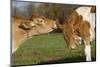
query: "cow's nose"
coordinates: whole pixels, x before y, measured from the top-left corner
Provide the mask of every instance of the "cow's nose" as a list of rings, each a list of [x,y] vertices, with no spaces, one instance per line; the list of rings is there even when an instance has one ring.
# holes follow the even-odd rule
[[[57,29],[57,25],[55,24],[54,23],[53,29]]]

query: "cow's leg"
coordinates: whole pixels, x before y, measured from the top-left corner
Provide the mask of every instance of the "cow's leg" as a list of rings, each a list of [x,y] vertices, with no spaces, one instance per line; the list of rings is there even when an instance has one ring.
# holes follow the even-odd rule
[[[90,30],[91,37],[90,35],[90,39],[91,43],[93,41],[95,41],[95,30],[96,29],[92,28]]]
[[[84,42],[85,48],[84,48],[86,59],[86,61],[91,61],[91,48],[90,41],[87,39],[85,39]]]
[[[80,34],[83,39],[84,45],[85,46],[84,50],[86,58],[86,61],[91,61],[91,51],[90,38],[90,28],[88,24],[88,22],[83,22],[83,23],[78,30]]]

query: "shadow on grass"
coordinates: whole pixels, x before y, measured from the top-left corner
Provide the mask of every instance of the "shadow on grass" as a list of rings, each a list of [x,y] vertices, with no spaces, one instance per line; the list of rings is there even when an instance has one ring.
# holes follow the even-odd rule
[[[38,65],[51,64],[55,64],[66,63],[73,63],[82,62],[86,62],[84,57],[74,57],[72,58],[67,58],[58,60],[52,61],[40,62],[39,64],[35,64]],[[92,58],[92,61],[90,62],[96,61],[96,58]]]
[[[23,65],[12,65],[12,67],[25,66],[40,65],[45,65],[52,64],[56,64],[69,63],[79,63],[86,62],[85,59],[85,57],[81,56],[82,57],[78,57],[68,58],[56,60],[47,61],[41,62],[37,64],[33,64]],[[97,59],[92,57],[92,61],[91,62],[97,61],[95,60]]]

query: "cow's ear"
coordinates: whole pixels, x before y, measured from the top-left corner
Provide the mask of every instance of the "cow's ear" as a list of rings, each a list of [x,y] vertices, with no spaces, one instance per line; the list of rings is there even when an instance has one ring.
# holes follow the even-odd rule
[[[22,28],[22,21],[18,26],[18,28]]]
[[[92,6],[91,10],[89,11],[92,13],[96,13],[96,6]]]
[[[47,19],[43,16],[40,17],[44,20]]]
[[[33,19],[31,18],[28,20],[33,21]]]
[[[36,15],[32,15],[29,20],[32,21],[33,21],[33,19],[37,17]]]

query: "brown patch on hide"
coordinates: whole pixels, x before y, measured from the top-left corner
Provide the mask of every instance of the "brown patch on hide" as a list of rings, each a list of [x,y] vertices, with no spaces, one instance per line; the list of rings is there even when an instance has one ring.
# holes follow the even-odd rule
[[[66,43],[70,44],[69,45],[72,49],[76,48],[76,44],[74,43],[76,43],[75,36],[77,35],[83,38],[83,40],[85,40],[88,44],[89,42],[90,34],[89,29],[90,31],[90,26],[88,22],[87,21],[83,21],[83,17],[79,15],[78,14],[75,10],[69,17],[67,21],[63,23],[65,24],[62,25],[63,31],[63,32]]]

